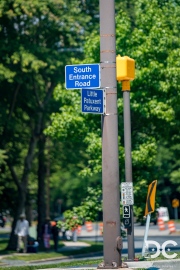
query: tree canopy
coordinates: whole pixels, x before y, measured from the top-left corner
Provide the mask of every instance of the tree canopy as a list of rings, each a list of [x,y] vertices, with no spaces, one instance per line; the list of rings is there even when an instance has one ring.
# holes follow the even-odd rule
[[[3,199],[1,211],[8,209],[13,216],[15,222],[21,212],[29,207],[36,207],[38,211],[39,231],[42,223],[48,212],[47,204],[51,202],[51,212],[56,211],[57,205],[61,200],[61,212],[79,204],[86,196],[88,187],[94,188],[101,183],[101,115],[83,114],[80,110],[81,95],[79,90],[67,91],[64,85],[65,76],[64,71],[65,65],[83,63],[100,63],[99,9],[97,0],[76,0],[72,1],[56,0],[35,1],[25,0],[0,0],[0,38],[1,42],[0,51],[0,154],[1,184],[0,193]],[[179,101],[180,97],[180,68],[179,59],[180,51],[179,47],[180,41],[179,30],[180,4],[179,0],[133,0],[120,3],[116,0],[116,42],[117,54],[126,55],[136,60],[136,78],[131,84],[132,153],[135,202],[135,213],[142,217],[144,213],[147,188],[148,184],[156,178],[158,182],[158,203],[168,206],[172,211],[171,200],[176,197],[180,199],[179,182],[179,161],[180,137],[179,133],[180,117]],[[123,105],[121,85],[118,84],[118,108],[120,180],[124,182],[124,143],[123,120]]]
[[[179,64],[177,61],[179,54],[179,18],[180,12],[179,1],[131,1],[131,6],[123,8],[117,11],[116,16],[116,40],[117,54],[126,55],[136,60],[136,78],[131,84],[131,108],[132,130],[132,146],[133,178],[135,186],[135,210],[141,208],[141,217],[143,213],[142,201],[145,204],[147,188],[148,183],[156,179],[158,180],[158,197],[160,197],[159,203],[167,204],[170,208],[170,203],[173,197],[179,195],[176,190],[177,186],[179,171],[176,160],[174,156],[176,148],[178,153],[179,135],[178,131],[179,127],[179,111],[178,107],[179,101]],[[88,162],[88,166],[81,171],[89,176],[101,171],[101,142],[100,117],[92,115],[83,115],[80,111],[80,93],[75,91],[69,92],[60,86],[55,92],[55,97],[60,100],[65,96],[71,100],[71,106],[65,104],[60,109],[61,112],[51,115],[52,123],[48,129],[48,133],[58,138],[73,136],[73,140],[82,140],[82,143],[87,143],[86,152],[89,156]],[[85,54],[84,63],[99,63],[99,33],[95,30],[88,39],[85,45]],[[119,121],[119,153],[121,176],[121,181],[124,181],[124,151],[123,147],[124,143],[123,122],[123,106],[121,90],[121,85],[119,85],[118,101]],[[165,167],[166,159],[171,160],[170,170],[167,174]],[[162,150],[162,146],[165,152],[171,151],[171,157],[164,156]],[[63,121],[67,118],[67,122]]]
[[[0,110],[1,114],[0,121],[0,148],[6,152],[7,158],[5,163],[1,163],[2,187],[3,205],[1,211],[8,209],[14,218],[13,228],[19,215],[34,201],[34,205],[38,205],[39,230],[45,218],[45,205],[46,181],[49,171],[49,161],[51,158],[48,147],[47,138],[44,134],[43,131],[50,122],[49,116],[53,112],[58,110],[57,102],[53,99],[52,94],[57,84],[64,82],[64,65],[70,61],[71,57],[77,57],[81,59],[83,55],[82,49],[86,33],[92,29],[92,25],[96,20],[95,15],[98,9],[93,7],[96,1],[88,4],[82,1],[70,1],[54,0],[50,1],[8,0],[3,0],[0,4],[0,37],[1,41],[0,56],[0,83],[1,87],[0,96]],[[10,243],[13,245],[14,239],[11,237]],[[10,200],[10,197],[13,191],[14,195]]]

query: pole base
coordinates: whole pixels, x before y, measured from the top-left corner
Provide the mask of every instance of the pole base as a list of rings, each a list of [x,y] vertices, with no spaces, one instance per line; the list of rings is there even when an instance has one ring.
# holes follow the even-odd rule
[[[122,269],[120,268],[131,270],[127,267],[129,266],[125,263],[122,263],[119,267],[116,262],[112,262],[112,263],[110,266],[109,264],[107,265],[103,262],[99,264],[97,268],[98,269]]]

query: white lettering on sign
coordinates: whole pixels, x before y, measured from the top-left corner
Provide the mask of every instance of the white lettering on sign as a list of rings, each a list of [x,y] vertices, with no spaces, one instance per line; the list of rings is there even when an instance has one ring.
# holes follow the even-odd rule
[[[87,96],[93,97],[97,97],[97,92],[93,91],[87,90]]]
[[[105,91],[102,89],[97,90],[87,89],[82,89],[81,94],[81,98],[82,112],[89,113],[104,113],[105,105],[105,99],[104,95]]]
[[[101,104],[101,99],[95,100],[88,98],[85,97],[84,99],[84,103],[91,104]]]
[[[90,81],[86,82],[83,82],[75,81],[75,87],[81,87],[79,88],[86,87],[88,86],[89,88],[90,84]]]
[[[125,205],[133,205],[134,203],[133,189],[133,185],[132,182],[122,182],[121,185],[121,196],[122,204]]]
[[[81,67],[77,68],[79,67],[74,67],[74,73],[79,73],[92,72],[92,69],[88,66],[84,67],[80,68]]]
[[[94,74],[86,75],[82,75],[76,74],[78,75],[70,74],[69,75],[69,80],[87,80],[96,79],[96,75]]]
[[[91,105],[87,106],[89,105],[84,105],[84,111],[93,112],[100,112],[100,107],[95,107]]]
[[[75,65],[77,66],[71,65],[67,65],[65,68],[65,83],[66,89],[82,89],[89,88],[93,89],[101,87],[100,86],[100,65],[98,64],[91,64],[85,65],[87,64],[84,64],[80,65]]]

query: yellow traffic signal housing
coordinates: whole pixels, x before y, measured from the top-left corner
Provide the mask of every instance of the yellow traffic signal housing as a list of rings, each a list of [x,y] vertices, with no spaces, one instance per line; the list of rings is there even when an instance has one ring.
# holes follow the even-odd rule
[[[117,56],[116,57],[116,75],[117,81],[126,81],[133,80],[135,77],[135,60],[130,58],[127,56],[122,57],[119,55]]]
[[[173,199],[172,202],[172,207],[176,208],[179,207],[179,200],[177,199]]]

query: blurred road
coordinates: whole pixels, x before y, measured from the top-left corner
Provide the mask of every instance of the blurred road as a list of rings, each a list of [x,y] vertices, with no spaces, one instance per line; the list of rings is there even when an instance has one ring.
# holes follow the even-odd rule
[[[172,250],[180,250],[180,224],[177,223],[175,226],[176,226],[176,233],[172,233],[171,235],[166,224],[166,229],[162,231],[160,231],[157,225],[150,225],[149,230],[148,236],[148,240],[150,240],[157,241],[161,246],[165,241],[170,240],[176,241],[177,245],[177,246],[170,245],[166,246]],[[100,242],[103,241],[103,238],[98,229],[98,228],[97,224],[93,224],[93,231],[89,232],[86,231],[86,227],[84,226],[82,227],[82,231],[80,235],[78,236],[78,240],[83,241],[89,240],[94,241]],[[139,224],[135,224],[134,229],[134,240],[135,252],[137,253],[141,253],[143,244],[145,230],[145,226],[140,226]],[[123,252],[121,253],[127,253],[128,244],[127,241],[127,237],[123,238]]]

